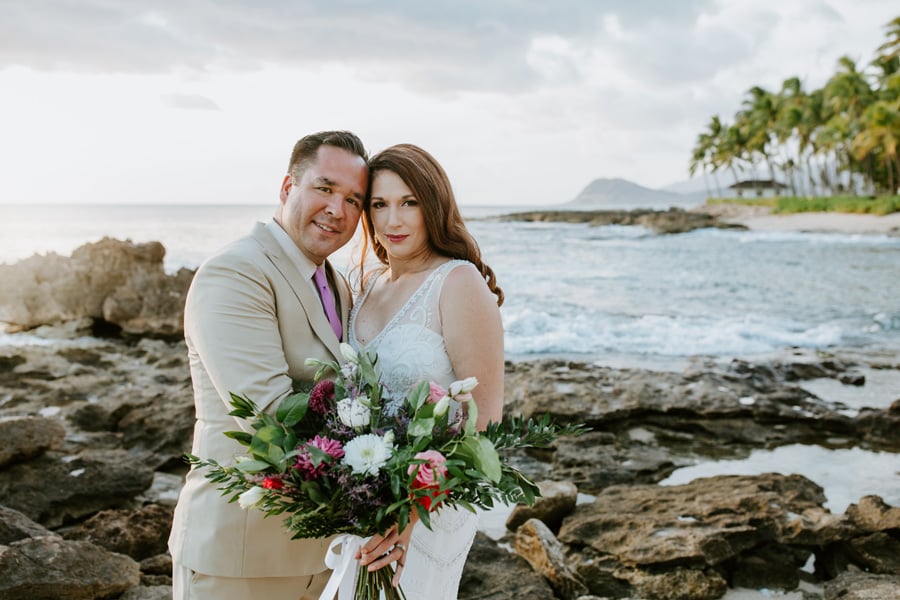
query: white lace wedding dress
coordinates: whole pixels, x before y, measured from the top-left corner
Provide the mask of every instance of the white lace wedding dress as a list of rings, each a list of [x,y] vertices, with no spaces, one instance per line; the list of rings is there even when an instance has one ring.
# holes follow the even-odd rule
[[[378,354],[383,383],[388,391],[400,397],[424,379],[447,386],[457,378],[453,372],[444,343],[438,308],[440,293],[447,274],[455,268],[464,265],[474,266],[464,260],[451,260],[434,270],[379,334],[365,344],[360,344],[355,333],[356,315],[365,302],[372,285],[367,286],[355,304],[349,323],[349,343],[358,350],[375,350]],[[455,600],[463,567],[476,532],[477,516],[464,509],[443,508],[431,517],[432,531],[420,523],[415,526],[401,579],[401,586],[408,600]]]

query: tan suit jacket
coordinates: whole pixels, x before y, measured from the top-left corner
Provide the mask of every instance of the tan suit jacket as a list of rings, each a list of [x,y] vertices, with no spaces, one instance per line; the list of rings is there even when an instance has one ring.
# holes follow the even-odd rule
[[[303,364],[308,357],[335,361],[340,355],[339,343],[325,315],[319,296],[264,225],[258,223],[251,235],[233,243],[199,267],[187,296],[185,312],[185,331],[197,414],[191,453],[227,464],[246,449],[222,433],[240,428],[251,431],[246,421],[229,416],[229,391],[245,395],[268,412],[273,412],[281,400],[291,393],[293,380],[311,380],[316,370]],[[323,571],[327,540],[291,540],[279,516],[264,518],[261,510],[240,508],[237,503],[230,503],[202,473],[192,469],[188,474],[176,508],[169,543],[173,561],[202,574],[232,577],[283,577],[314,574]],[[329,277],[338,294],[343,327],[346,332],[351,299],[347,282],[328,265]]]

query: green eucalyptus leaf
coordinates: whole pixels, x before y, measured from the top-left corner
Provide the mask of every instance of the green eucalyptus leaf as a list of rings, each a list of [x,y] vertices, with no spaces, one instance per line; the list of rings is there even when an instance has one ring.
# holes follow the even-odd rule
[[[296,448],[298,444],[298,438],[296,434],[292,431],[288,431],[281,445],[285,449],[293,452]]]
[[[264,442],[269,443],[279,444],[285,439],[285,432],[279,425],[266,425],[257,432],[254,437]]]
[[[276,465],[280,467],[280,470],[285,470],[283,465],[285,458],[285,454],[283,449],[279,446],[274,444],[270,444],[268,448],[268,456],[273,465]]]
[[[287,397],[279,406],[276,412],[276,419],[285,425],[285,427],[291,428],[302,420],[306,414],[309,402],[309,394],[300,392]]]
[[[259,412],[258,407],[248,397],[229,392],[230,402],[233,408],[229,415],[245,419],[249,419],[257,415]]]
[[[330,503],[331,499],[327,496],[316,482],[312,481],[306,481],[301,484],[301,490],[306,494],[315,502],[320,505],[326,505]]]
[[[409,397],[407,402],[414,414],[426,401],[430,394],[430,385],[427,380],[423,380],[414,388]]]
[[[229,431],[224,433],[225,436],[236,441],[245,446],[250,446],[253,436],[249,433],[241,431]]]
[[[465,426],[465,433],[471,436],[476,434],[477,430],[478,409],[476,401],[469,401],[467,404],[467,414]]]
[[[434,425],[434,419],[423,419],[417,418],[410,422],[408,430],[408,435],[415,437],[430,437],[433,431]]]
[[[478,436],[478,440],[480,448],[478,453],[479,465],[480,469],[495,483],[499,482],[501,478],[501,469],[500,458],[493,444],[489,439]]]
[[[266,470],[272,466],[269,462],[258,460],[245,460],[235,464],[235,468],[240,471],[246,473],[257,473]]]
[[[431,530],[431,523],[430,518],[429,511],[416,501],[413,505],[418,513],[419,519],[424,525],[427,529]]]

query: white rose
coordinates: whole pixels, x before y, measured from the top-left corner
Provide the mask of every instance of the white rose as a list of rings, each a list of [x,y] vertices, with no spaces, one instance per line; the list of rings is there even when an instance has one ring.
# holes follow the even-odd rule
[[[347,398],[337,402],[337,410],[339,418],[344,425],[355,428],[369,426],[371,416],[370,409],[356,398]]]
[[[241,508],[246,509],[256,506],[265,496],[265,489],[259,486],[255,486],[241,494],[238,498],[238,502]]]

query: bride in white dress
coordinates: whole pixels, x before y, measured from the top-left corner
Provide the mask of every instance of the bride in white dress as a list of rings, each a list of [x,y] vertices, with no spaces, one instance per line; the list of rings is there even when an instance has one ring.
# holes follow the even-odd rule
[[[446,386],[454,380],[474,376],[479,382],[472,395],[478,407],[477,427],[482,428],[490,421],[499,421],[502,416],[504,358],[502,325],[498,308],[504,298],[491,269],[482,262],[477,244],[465,228],[446,173],[432,156],[417,146],[402,144],[385,149],[370,160],[372,183],[363,219],[365,239],[362,262],[370,245],[383,268],[362,275],[363,290],[354,307],[349,322],[349,342],[358,349],[377,351],[383,382],[388,392],[400,397],[424,379]],[[360,562],[375,569],[396,561],[399,582],[408,599],[455,599],[465,560],[476,531],[477,516],[465,510],[442,508],[431,516],[431,530],[416,522],[401,532],[390,530],[385,537],[374,536],[363,549]]]

